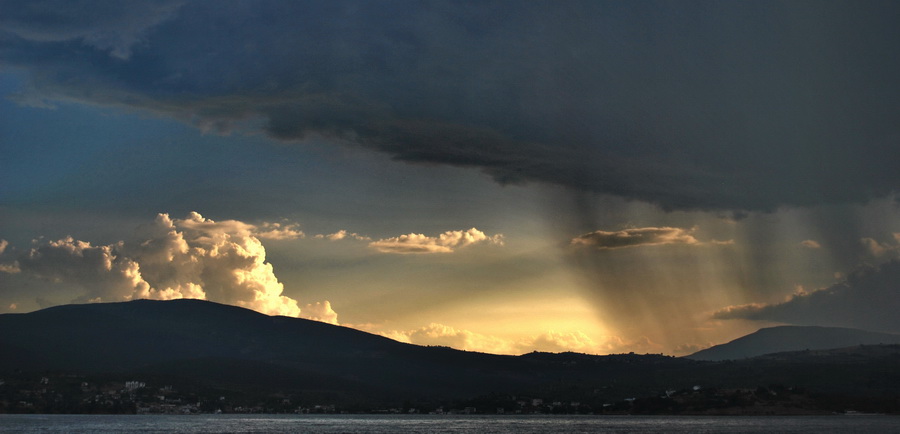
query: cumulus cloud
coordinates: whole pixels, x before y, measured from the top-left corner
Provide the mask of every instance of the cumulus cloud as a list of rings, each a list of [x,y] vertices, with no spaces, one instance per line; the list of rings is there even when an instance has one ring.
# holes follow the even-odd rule
[[[325,300],[326,301],[307,304],[303,309],[303,317],[309,319],[336,325],[338,324],[338,314],[333,310],[329,301]]]
[[[436,323],[432,323],[418,329],[403,331],[392,331],[380,333],[385,336],[398,341],[419,345],[444,346],[467,351],[475,351],[499,354],[510,354],[515,352],[515,348],[510,341]]]
[[[370,237],[361,235],[354,233],[349,232],[346,230],[342,229],[334,233],[328,234],[317,234],[314,238],[321,239],[326,239],[332,241],[338,241],[346,239],[350,239],[362,241],[371,241]]]
[[[436,237],[413,233],[371,242],[369,246],[383,253],[411,254],[432,253],[450,253],[458,249],[478,243],[503,244],[503,234],[489,236],[474,227],[468,230],[447,231]]]
[[[276,240],[290,240],[304,238],[305,234],[299,229],[299,224],[291,223],[266,222],[256,227],[255,234],[258,238]]]
[[[445,346],[462,350],[483,352],[497,354],[508,354],[517,355],[534,351],[551,352],[577,352],[589,354],[606,354],[627,351],[645,351],[656,350],[660,346],[644,338],[634,341],[627,340],[614,336],[604,336],[600,343],[579,331],[565,332],[549,331],[533,336],[520,339],[506,339],[436,323],[432,323],[419,329],[405,330],[379,331],[371,326],[366,328],[370,331],[398,341],[420,345]]]
[[[565,8],[548,1],[431,2],[399,4],[364,1],[259,2],[147,1],[2,1],[0,65],[20,71],[28,80],[19,102],[73,101],[142,110],[190,122],[206,130],[263,132],[276,139],[293,142],[317,138],[378,151],[401,161],[479,168],[501,183],[540,182],[656,203],[667,209],[772,210],[780,206],[863,200],[897,191],[900,175],[892,163],[900,128],[897,123],[900,61],[888,54],[898,37],[896,2],[822,3],[809,15],[809,4],[790,2],[732,2],[685,8],[665,2],[570,1]]]
[[[601,346],[585,334],[579,331],[566,333],[549,331],[519,345],[540,351],[551,352],[564,352],[569,351],[587,353],[598,353]],[[603,350],[610,350],[609,345]]]
[[[214,221],[192,211],[185,219],[172,219],[168,214],[159,214],[153,222],[138,228],[135,239],[108,245],[95,245],[69,237],[37,245],[17,257],[22,273],[51,281],[76,284],[85,291],[76,301],[115,301],[145,298],[156,299],[199,298],[246,307],[267,314],[293,316],[312,316],[323,321],[336,323],[337,316],[328,302],[307,305],[310,314],[302,313],[297,300],[282,295],[283,285],[275,275],[272,265],[266,261],[265,249],[257,236],[258,227],[235,220]],[[279,226],[274,228],[284,233],[285,227]]]
[[[702,244],[692,234],[697,228],[688,230],[670,227],[647,227],[643,228],[632,228],[619,231],[604,231],[600,230],[580,235],[571,240],[571,245],[594,247],[598,249],[616,249],[643,246],[651,246],[671,244],[697,245]]]
[[[879,331],[900,332],[900,316],[896,315],[896,307],[900,305],[900,261],[894,259],[877,267],[865,266],[849,274],[845,280],[828,287],[812,291],[799,290],[786,301],[781,303],[767,304],[757,303],[725,307],[714,313],[713,317],[717,319],[743,319],[778,322],[791,324],[852,327]]]
[[[141,276],[140,267],[134,260],[119,253],[124,246],[121,242],[113,245],[94,246],[87,242],[76,240],[71,237],[49,242],[31,249],[19,257],[17,261],[22,272],[55,282],[69,282],[77,284],[89,291],[86,295],[76,300],[81,301],[130,299],[135,294],[143,294],[149,292],[150,286]]]

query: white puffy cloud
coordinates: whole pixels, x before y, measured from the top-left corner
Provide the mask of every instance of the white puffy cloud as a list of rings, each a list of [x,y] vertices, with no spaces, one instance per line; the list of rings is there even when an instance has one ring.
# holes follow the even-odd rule
[[[371,241],[371,238],[366,236],[360,235],[356,233],[351,233],[344,229],[343,229],[331,234],[319,234],[314,237],[320,239],[326,239],[332,241],[338,241],[346,239],[350,239],[364,241]]]
[[[369,246],[383,253],[411,254],[422,253],[450,253],[457,249],[481,242],[503,245],[503,234],[498,234],[490,236],[475,228],[464,231],[460,230],[445,232],[436,237],[413,233],[371,242]]]
[[[234,220],[213,221],[191,211],[185,219],[171,219],[168,214],[159,214],[153,222],[139,227],[133,240],[98,246],[70,237],[37,245],[17,258],[23,273],[53,281],[71,283],[80,286],[85,291],[76,301],[113,301],[143,298],[158,299],[199,298],[245,307],[267,314],[291,316],[308,316],[327,322],[336,323],[337,316],[327,301],[309,305],[310,315],[303,315],[297,300],[283,295],[283,285],[275,275],[272,265],[266,261],[266,252],[258,236],[261,230],[256,226]],[[296,231],[293,225],[264,226],[262,233],[276,232],[284,235]]]
[[[333,310],[329,301],[325,300],[326,301],[308,304],[303,308],[303,312],[301,316],[305,318],[318,321],[336,325],[338,324],[338,314]]]
[[[255,228],[255,234],[258,238],[276,240],[291,240],[304,238],[305,236],[304,232],[298,229],[299,225],[295,223],[289,223],[267,222],[260,225]]]

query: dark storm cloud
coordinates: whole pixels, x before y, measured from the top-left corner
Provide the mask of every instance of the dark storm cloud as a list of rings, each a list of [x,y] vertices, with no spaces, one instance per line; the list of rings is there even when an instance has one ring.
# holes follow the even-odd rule
[[[127,9],[114,2],[4,2],[2,9],[21,11],[0,18],[0,63],[24,72],[29,80],[18,100],[35,105],[64,100],[148,110],[217,131],[260,128],[274,138],[292,142],[318,136],[383,152],[406,162],[445,164],[482,169],[500,183],[541,182],[651,202],[668,209],[769,210],[779,206],[865,200],[895,191],[900,183],[895,154],[900,138],[900,59],[895,54],[900,35],[900,6],[892,2],[538,2],[354,2],[223,1],[176,4],[129,2]]]
[[[894,332],[900,332],[900,317],[896,313],[896,308],[900,303],[900,261],[893,260],[878,267],[863,267],[850,274],[846,280],[832,286],[811,292],[796,294],[787,301],[775,304],[754,304],[728,307],[715,313],[713,318],[722,319],[744,319],[768,321],[805,325],[840,326]]]
[[[125,59],[130,56],[132,46],[140,42],[144,31],[172,16],[182,2],[175,0],[165,0],[150,2],[129,2],[78,0],[37,0],[29,1],[1,0],[0,8],[4,12],[0,18],[0,28],[26,40],[45,42],[59,42],[75,40],[97,49],[107,51],[114,56]]]

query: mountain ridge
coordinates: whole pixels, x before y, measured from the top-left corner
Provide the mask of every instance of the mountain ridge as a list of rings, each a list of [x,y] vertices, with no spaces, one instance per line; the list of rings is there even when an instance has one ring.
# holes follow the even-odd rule
[[[424,347],[395,341],[388,338],[349,328],[305,319],[266,315],[239,307],[198,300],[136,301],[58,306],[29,313],[0,315],[0,371],[26,370],[30,371],[51,370],[91,373],[165,373],[192,372],[194,378],[205,378],[202,360],[213,364],[226,365],[232,362],[257,366],[257,371],[228,380],[240,387],[249,387],[266,378],[265,369],[296,373],[300,377],[330,378],[337,384],[351,384],[351,389],[363,393],[400,395],[422,393],[441,395],[462,394],[542,380],[541,374],[530,380],[523,366],[529,361],[511,356],[462,351],[444,347]]]
[[[894,334],[841,327],[809,326],[777,326],[759,329],[755,332],[735,339],[729,342],[701,350],[685,357],[694,360],[719,361],[745,359],[769,354],[807,350],[820,350],[833,349],[863,345],[890,344],[900,344],[900,335]]]

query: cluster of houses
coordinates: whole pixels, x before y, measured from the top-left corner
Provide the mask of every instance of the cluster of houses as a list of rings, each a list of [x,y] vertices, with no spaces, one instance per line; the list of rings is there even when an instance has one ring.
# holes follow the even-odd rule
[[[157,387],[138,379],[115,382],[89,382],[76,376],[43,377],[29,379],[0,379],[0,413],[123,413],[156,414],[239,413],[272,413],[327,414],[341,413],[347,410],[330,403],[300,405],[290,397],[282,396],[265,398],[266,403],[243,400],[230,400],[223,396],[182,392],[169,385]],[[669,389],[649,397],[620,399],[612,403],[604,403],[595,397],[587,402],[564,400],[546,400],[540,397],[499,395],[458,403],[453,406],[419,406],[415,404],[381,410],[361,409],[355,411],[392,414],[413,414],[422,413],[443,415],[460,414],[480,414],[625,413],[644,409],[648,411],[686,409],[733,405],[746,401],[753,402],[778,396],[772,391],[764,395],[754,390],[742,395],[733,391],[714,391],[696,386],[678,390]],[[603,390],[594,390],[594,395],[599,395]]]

